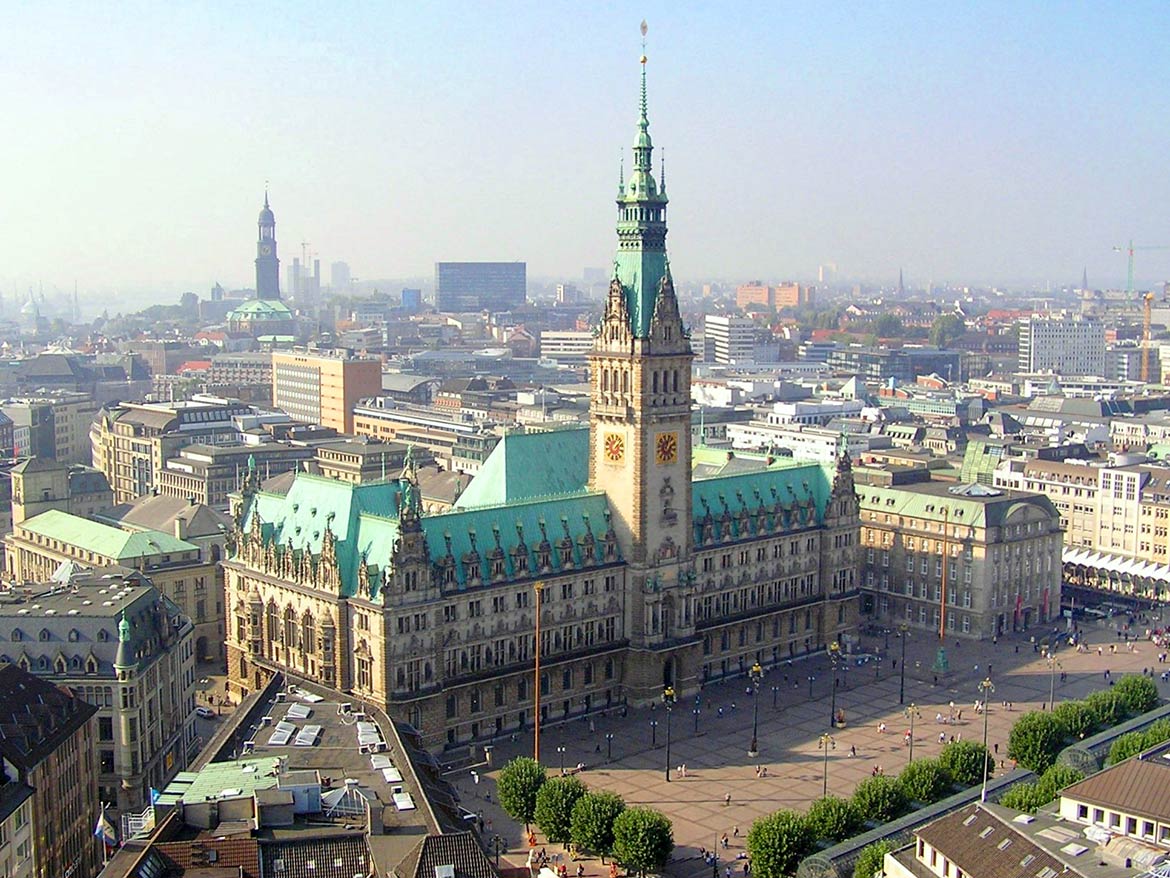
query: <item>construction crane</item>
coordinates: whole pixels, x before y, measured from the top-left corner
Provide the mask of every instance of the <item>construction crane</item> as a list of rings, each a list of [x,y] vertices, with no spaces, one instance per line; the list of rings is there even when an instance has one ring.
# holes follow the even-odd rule
[[[1149,383],[1150,350],[1152,305],[1155,295],[1151,292],[1147,292],[1143,297],[1143,322],[1141,368],[1141,381],[1145,384]]]
[[[1147,293],[1141,298],[1143,309],[1143,319],[1141,369],[1141,379],[1144,384],[1149,382],[1149,369],[1151,334],[1151,314],[1154,297],[1153,293]],[[1135,246],[1132,239],[1128,243],[1128,247],[1124,248],[1117,246],[1113,248],[1115,252],[1126,252],[1128,257],[1127,276],[1127,299],[1132,302],[1134,293],[1134,261],[1135,251],[1145,251],[1170,250],[1170,245],[1147,245]]]

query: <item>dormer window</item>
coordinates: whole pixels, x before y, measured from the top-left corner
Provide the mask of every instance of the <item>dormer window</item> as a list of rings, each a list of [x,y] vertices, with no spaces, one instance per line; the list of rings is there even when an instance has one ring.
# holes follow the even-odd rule
[[[42,629],[39,633],[39,641],[44,642],[49,641],[51,636],[48,629]]]

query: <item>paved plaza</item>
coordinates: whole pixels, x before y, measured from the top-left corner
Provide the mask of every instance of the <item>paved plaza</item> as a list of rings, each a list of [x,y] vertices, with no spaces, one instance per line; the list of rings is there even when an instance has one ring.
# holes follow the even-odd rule
[[[586,764],[581,778],[591,789],[618,792],[627,803],[654,807],[672,819],[676,846],[671,872],[678,875],[707,874],[698,853],[700,847],[712,848],[724,831],[733,837],[722,861],[743,851],[746,833],[756,818],[785,807],[802,811],[822,793],[827,773],[828,792],[845,797],[877,767],[894,776],[907,764],[910,752],[903,739],[911,723],[899,705],[900,670],[892,667],[901,656],[899,638],[863,637],[861,650],[885,657],[840,671],[836,705],[845,712],[845,728],[830,729],[831,672],[825,655],[768,671],[760,687],[758,757],[748,756],[753,721],[752,698],[745,678],[708,685],[700,695],[697,734],[694,699],[679,701],[671,714],[670,782],[666,782],[666,714],[663,708],[620,711],[543,727],[541,760],[555,775],[561,762],[567,767]],[[917,704],[913,758],[938,756],[942,737],[982,741],[983,719],[972,709],[989,666],[995,687],[988,716],[988,743],[1005,761],[1009,729],[1019,714],[1046,705],[1053,684],[1057,701],[1079,698],[1106,685],[1105,669],[1115,678],[1147,668],[1165,669],[1157,661],[1158,650],[1146,640],[1135,644],[1131,653],[1117,637],[1114,621],[1081,625],[1091,651],[1080,654],[1062,641],[1055,674],[1029,638],[1046,634],[1041,630],[1001,638],[998,644],[946,641],[951,673],[935,684],[931,671],[939,641],[913,631],[906,646],[905,702]],[[467,808],[483,813],[486,839],[500,834],[511,851],[502,858],[518,865],[527,857],[522,830],[497,805],[494,779],[501,766],[516,755],[532,755],[532,732],[495,741],[493,767],[479,766],[478,784],[467,769],[450,776]],[[599,861],[586,861],[587,876],[609,874]],[[826,760],[818,739],[828,732],[835,740]],[[949,720],[953,701],[956,720],[939,724],[938,716]],[[1170,693],[1170,684],[1158,682],[1164,696]],[[686,777],[678,777],[678,766],[686,764]],[[759,766],[767,769],[766,777],[756,777]]]

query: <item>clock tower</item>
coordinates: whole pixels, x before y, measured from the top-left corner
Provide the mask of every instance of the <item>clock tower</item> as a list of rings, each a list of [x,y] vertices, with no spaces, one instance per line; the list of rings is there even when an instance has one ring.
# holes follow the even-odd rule
[[[258,222],[259,232],[257,245],[256,272],[256,284],[257,298],[261,300],[280,300],[279,281],[279,260],[277,254],[277,244],[275,236],[275,222],[274,215],[269,206],[268,194],[266,190],[263,208],[260,212]]]
[[[618,245],[603,317],[590,358],[591,392],[590,487],[606,492],[613,522],[632,574],[636,591],[666,591],[684,579],[692,544],[691,473],[691,344],[681,319],[665,245],[667,196],[663,176],[656,181],[652,171],[652,147],[647,110],[646,59],[643,55],[640,106],[631,176],[619,179],[617,229]],[[670,628],[633,619],[633,632],[661,632]]]

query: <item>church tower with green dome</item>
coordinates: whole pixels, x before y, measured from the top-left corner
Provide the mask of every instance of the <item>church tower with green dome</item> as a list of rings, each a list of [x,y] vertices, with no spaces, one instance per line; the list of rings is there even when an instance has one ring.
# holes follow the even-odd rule
[[[279,260],[277,254],[277,244],[275,236],[275,222],[274,215],[269,205],[268,194],[266,190],[263,207],[258,218],[257,258],[255,259],[257,300],[280,300],[279,281]]]
[[[604,314],[591,356],[590,487],[606,493],[616,532],[630,563],[637,606],[631,608],[631,640],[648,649],[679,636],[693,624],[681,610],[687,600],[678,590],[689,588],[692,544],[691,436],[691,344],[681,318],[666,249],[666,193],[663,178],[654,179],[647,99],[646,58],[643,54],[640,99],[630,176],[620,180],[617,198],[617,251]]]

